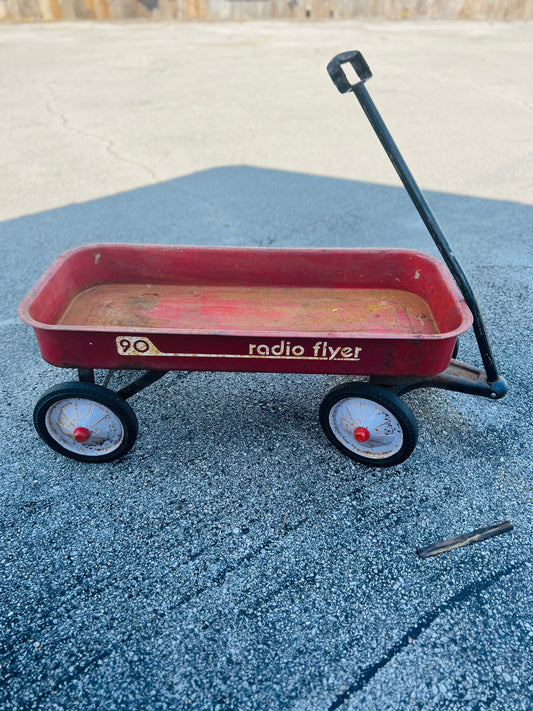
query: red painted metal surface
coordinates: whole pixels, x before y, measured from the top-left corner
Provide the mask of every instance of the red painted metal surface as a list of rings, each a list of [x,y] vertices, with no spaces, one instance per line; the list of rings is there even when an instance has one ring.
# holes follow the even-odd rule
[[[447,369],[457,336],[471,327],[472,317],[447,268],[435,257],[411,250],[388,250],[266,249],[97,244],[74,249],[57,258],[19,307],[20,317],[34,327],[43,358],[55,366],[75,368],[290,372],[384,375],[433,375]]]

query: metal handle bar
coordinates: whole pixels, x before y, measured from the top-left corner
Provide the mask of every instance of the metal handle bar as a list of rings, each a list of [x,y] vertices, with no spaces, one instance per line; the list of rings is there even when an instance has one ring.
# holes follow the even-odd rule
[[[350,91],[354,93],[414,204],[458,286],[473,316],[473,327],[488,382],[492,385],[497,382],[499,386],[495,390],[503,389],[502,396],[506,388],[504,381],[499,376],[492,353],[489,341],[476,298],[464,272],[459,263],[431,209],[404,160],[364,84],[366,80],[373,76],[361,53],[356,50],[336,55],[328,65],[327,69],[333,82],[342,94]],[[359,78],[358,82],[350,83],[342,67],[347,62],[351,65]]]

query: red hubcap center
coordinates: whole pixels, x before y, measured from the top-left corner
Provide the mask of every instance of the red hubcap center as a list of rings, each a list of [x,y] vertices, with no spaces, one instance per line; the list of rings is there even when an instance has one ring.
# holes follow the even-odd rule
[[[365,442],[369,439],[370,435],[369,430],[364,427],[358,426],[360,427],[355,428],[354,433],[354,437],[356,441],[361,443]]]
[[[84,443],[90,438],[91,434],[90,430],[84,427],[77,427],[74,431],[73,435],[76,442],[80,443]]]

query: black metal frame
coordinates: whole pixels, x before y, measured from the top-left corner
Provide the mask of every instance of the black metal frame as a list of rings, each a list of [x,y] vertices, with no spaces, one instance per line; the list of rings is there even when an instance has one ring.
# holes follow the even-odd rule
[[[420,376],[371,376],[368,382],[390,389],[400,396],[412,390],[432,387],[486,397],[492,399],[501,399],[506,393],[506,382],[501,378],[494,382],[488,382],[484,369],[474,367],[457,360],[452,359],[448,368],[438,375],[421,378]]]
[[[122,388],[116,391],[117,394],[126,400],[140,392],[154,383],[166,375],[170,371],[164,370],[150,370],[143,373],[143,374]],[[77,369],[80,382],[84,382],[95,383],[95,370],[86,368]],[[108,375],[104,384],[107,385],[111,371],[108,371]]]
[[[415,377],[402,378],[372,377],[371,382],[393,388],[399,394],[421,387],[435,387],[498,399],[504,396],[508,390],[505,381],[499,374],[492,353],[488,337],[476,298],[467,278],[431,209],[402,156],[364,84],[373,75],[361,52],[351,51],[334,56],[327,68],[333,82],[341,93],[352,92],[356,97],[408,193],[441,255],[457,284],[473,316],[473,328],[483,364],[484,370],[474,368],[454,359],[448,369],[437,376],[422,379]],[[343,64],[350,64],[357,74],[359,81],[351,84],[342,67]]]

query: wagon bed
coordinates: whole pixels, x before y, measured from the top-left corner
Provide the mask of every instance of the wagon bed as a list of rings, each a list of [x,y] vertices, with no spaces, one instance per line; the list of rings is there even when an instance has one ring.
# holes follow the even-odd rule
[[[386,334],[438,334],[439,330],[428,304],[418,295],[401,289],[282,287],[244,287],[140,283],[126,284],[107,283],[84,290],[74,298],[58,321],[58,325],[102,327],[109,326],[148,328],[173,328],[177,326],[187,330],[254,330],[259,322],[267,330],[274,332],[369,332]]]
[[[469,328],[472,316],[449,274],[438,259],[413,250],[385,250],[269,249],[95,244],[71,250],[57,259],[21,306],[21,317],[35,327],[44,359],[55,365],[70,367],[184,370],[247,370],[252,371],[379,374],[384,375],[436,374],[447,368],[457,336]]]

